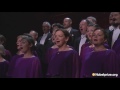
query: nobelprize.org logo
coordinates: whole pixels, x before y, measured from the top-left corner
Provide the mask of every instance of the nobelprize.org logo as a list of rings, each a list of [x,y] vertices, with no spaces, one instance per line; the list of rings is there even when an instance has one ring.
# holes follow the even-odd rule
[[[92,73],[92,76],[96,76],[96,74],[94,73]]]
[[[93,78],[95,76],[102,76],[106,77],[107,76],[118,77],[118,74],[114,74],[104,73],[92,73]]]

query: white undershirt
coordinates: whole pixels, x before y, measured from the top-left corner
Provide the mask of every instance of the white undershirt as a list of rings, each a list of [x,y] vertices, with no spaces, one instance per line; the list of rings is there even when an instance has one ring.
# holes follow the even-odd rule
[[[117,40],[120,33],[120,31],[119,27],[118,27],[114,29],[112,37],[112,41],[111,48],[113,46],[116,40]]]
[[[79,45],[79,56],[81,53],[81,48],[83,44],[85,44],[87,37],[86,39],[86,35],[81,35],[81,39]]]
[[[45,34],[44,33],[40,41],[40,44],[44,45],[46,39],[48,35],[48,33]]]
[[[36,40],[35,43],[35,47],[37,43],[37,42]]]
[[[70,33],[70,32],[72,28],[73,27],[70,27],[66,29],[69,33]]]

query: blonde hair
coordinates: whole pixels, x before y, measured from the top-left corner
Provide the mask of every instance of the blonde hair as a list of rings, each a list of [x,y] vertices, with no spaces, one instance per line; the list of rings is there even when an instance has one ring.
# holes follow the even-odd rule
[[[5,49],[3,45],[1,43],[0,45],[0,55],[5,55]]]

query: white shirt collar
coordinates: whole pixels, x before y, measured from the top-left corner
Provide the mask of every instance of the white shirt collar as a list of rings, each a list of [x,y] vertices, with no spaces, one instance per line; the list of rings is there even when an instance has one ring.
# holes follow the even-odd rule
[[[50,32],[46,33],[42,34],[44,35],[48,35]]]
[[[66,29],[69,33],[70,33],[70,32],[72,28],[73,27],[70,27]]]

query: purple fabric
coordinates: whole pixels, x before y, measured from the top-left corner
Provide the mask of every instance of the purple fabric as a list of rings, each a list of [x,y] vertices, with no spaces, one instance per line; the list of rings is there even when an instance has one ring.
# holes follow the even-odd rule
[[[75,50],[72,50],[68,51],[60,51],[53,53],[51,58],[49,62],[47,74],[46,73],[47,77],[48,78],[78,78],[79,76],[79,70],[80,72],[79,67],[79,55]]]
[[[110,45],[109,47],[108,43],[104,43],[105,48],[110,49]]]
[[[116,64],[117,68],[116,66],[117,69],[116,69],[119,76],[118,76],[120,79],[120,39],[117,39],[114,44],[112,48],[116,53],[116,60],[117,60]]]
[[[10,61],[10,64],[8,70],[8,75],[7,75],[10,79],[12,76],[12,74],[15,67],[16,61],[18,58],[23,57],[23,54],[19,55],[15,54],[17,55],[14,55]]]
[[[48,64],[50,59],[51,59],[53,53],[56,53],[58,50],[58,48],[49,48],[47,51],[47,52],[45,56],[45,63]]]
[[[113,50],[107,49],[109,50],[94,52],[94,51],[86,53],[84,58],[82,60],[82,66],[80,76],[82,78],[99,78],[97,77],[93,77],[92,74],[93,73],[99,73],[104,74],[102,73],[108,74],[106,73],[111,74],[116,74],[116,67],[115,52]],[[89,48],[88,50],[90,50]],[[113,78],[115,78],[114,76]]]
[[[0,62],[0,78],[7,78],[7,74],[9,65],[9,61],[3,61],[5,62]]]
[[[10,51],[9,50],[5,50],[5,54],[7,54],[3,57],[7,60],[10,61],[12,57],[12,55]]]
[[[35,51],[33,51],[33,54],[38,57],[38,53]]]
[[[15,68],[13,68],[12,78],[42,78],[41,65],[39,58],[37,57],[25,58],[21,57],[17,59],[15,64]]]

